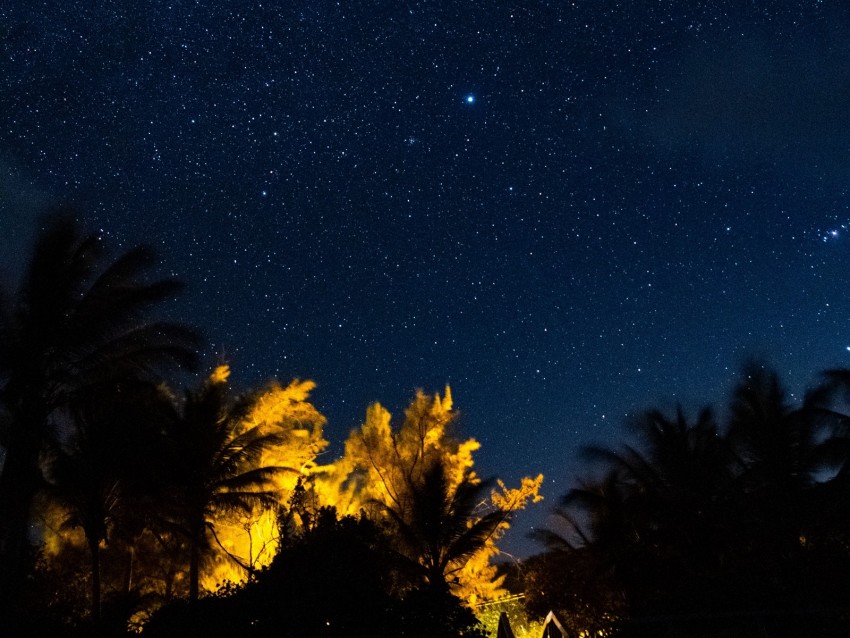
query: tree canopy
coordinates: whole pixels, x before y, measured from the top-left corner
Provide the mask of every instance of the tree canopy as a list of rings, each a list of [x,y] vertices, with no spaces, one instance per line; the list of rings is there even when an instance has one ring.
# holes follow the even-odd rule
[[[552,527],[534,532],[545,551],[524,561],[500,562],[499,543],[518,511],[541,500],[542,475],[523,477],[515,487],[476,473],[477,439],[462,437],[450,387],[433,395],[417,389],[400,419],[375,402],[331,458],[325,418],[312,402],[313,380],[270,381],[258,388],[238,389],[223,362],[192,382],[184,373],[198,362],[199,333],[181,323],[153,319],[153,311],[181,290],[178,281],[149,275],[155,261],[149,249],[138,247],[110,260],[98,235],[84,233],[67,215],[47,220],[23,280],[0,307],[0,589],[3,626],[19,634],[122,635],[135,630],[154,636],[218,634],[303,636],[387,635],[480,636],[479,620],[508,600],[527,628],[553,609],[571,633],[590,636],[836,636],[848,633],[850,549],[850,371],[829,369],[800,402],[789,396],[777,374],[761,363],[746,365],[725,410],[644,410],[628,422],[630,439],[619,446],[589,446],[583,451],[588,467],[556,505]]]
[[[531,563],[528,579],[531,605],[539,611],[554,606],[579,629],[638,636],[672,631],[678,635],[771,635],[839,635],[850,600],[841,584],[850,577],[849,535],[844,521],[846,514],[847,418],[838,408],[834,372],[798,406],[791,405],[777,375],[761,365],[748,365],[733,393],[726,423],[720,426],[708,409],[690,422],[681,409],[671,418],[654,409],[641,414],[632,424],[639,446],[626,445],[617,450],[590,446],[585,454],[602,472],[581,480],[563,498],[555,513],[563,525],[536,534],[549,551]]]

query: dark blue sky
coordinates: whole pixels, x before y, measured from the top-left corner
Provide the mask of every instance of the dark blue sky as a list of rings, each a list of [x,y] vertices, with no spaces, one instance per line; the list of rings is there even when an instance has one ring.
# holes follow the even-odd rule
[[[568,488],[583,466],[577,452],[584,443],[621,441],[625,414],[650,405],[722,403],[742,361],[756,355],[775,365],[797,393],[823,368],[850,363],[850,301],[846,293],[850,260],[850,126],[850,11],[840,2],[645,2],[469,2],[142,2],[12,2],[0,6],[0,246],[8,273],[29,245],[37,209],[51,199],[73,202],[119,246],[151,242],[163,255],[163,269],[187,280],[190,292],[171,312],[203,327],[209,336],[209,362],[224,351],[239,383],[252,385],[272,376],[313,378],[320,384],[313,398],[330,422],[327,432],[337,449],[373,399],[400,413],[417,386],[434,391],[451,382],[463,433],[481,440],[480,471],[513,480],[542,470],[547,501],[517,523],[509,548],[531,552],[522,536]]]

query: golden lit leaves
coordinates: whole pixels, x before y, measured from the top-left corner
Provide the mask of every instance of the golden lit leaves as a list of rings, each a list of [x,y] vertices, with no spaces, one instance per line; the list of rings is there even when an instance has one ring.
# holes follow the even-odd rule
[[[292,489],[299,475],[310,475],[320,469],[315,463],[316,458],[329,444],[323,437],[323,429],[326,419],[309,401],[309,395],[316,384],[312,381],[302,381],[295,379],[285,388],[274,381],[256,398],[246,420],[245,427],[273,428],[281,441],[278,445],[268,450],[264,456],[263,463],[273,466],[288,468],[293,471],[278,475],[278,488],[287,492]]]
[[[480,602],[502,598],[508,593],[502,586],[506,577],[497,575],[497,569],[490,560],[500,554],[494,542],[488,542],[483,548],[471,556],[456,574],[456,581],[453,588],[453,593],[471,606]]]
[[[438,394],[430,396],[421,391],[416,392],[397,430],[393,429],[389,412],[377,402],[369,406],[362,426],[352,432],[345,444],[345,454],[326,476],[318,477],[313,486],[322,503],[336,506],[340,514],[355,513],[362,509],[377,517],[385,515],[387,508],[398,511],[406,509],[412,497],[411,487],[421,484],[428,469],[438,462],[444,467],[449,493],[455,492],[463,481],[480,485],[480,480],[472,469],[474,465],[473,453],[481,447],[475,439],[458,440],[453,431],[453,422],[456,418],[451,391],[447,385],[443,398]],[[543,477],[523,478],[518,488],[509,488],[502,482],[491,492],[489,501],[482,503],[476,519],[470,520],[468,526],[494,512],[503,512],[504,518],[479,551],[448,567],[448,572],[454,575],[453,591],[469,603],[497,598],[505,594],[501,586],[503,578],[498,577],[490,559],[500,554],[496,544],[509,526],[507,520],[510,514],[542,499],[539,493]]]
[[[307,477],[325,469],[315,463],[317,457],[329,444],[323,437],[323,429],[326,419],[308,399],[316,384],[312,381],[295,379],[285,387],[274,381],[252,398],[249,408],[239,428],[240,433],[256,428],[265,433],[273,433],[278,442],[264,451],[256,466],[280,468],[272,480],[279,503],[285,504],[300,477]],[[216,536],[212,545],[218,550],[210,558],[211,563],[204,575],[203,586],[212,591],[224,582],[243,582],[250,572],[268,565],[278,550],[278,517],[275,509],[258,508],[249,516],[223,517],[215,523]],[[216,369],[211,378],[226,378],[226,365]]]
[[[500,491],[493,490],[491,497],[492,504],[497,508],[506,512],[511,512],[525,508],[527,502],[536,503],[544,499],[539,493],[543,480],[543,474],[538,474],[536,478],[526,477],[522,478],[520,488],[507,488],[501,480],[497,481]]]
[[[416,391],[400,422],[393,423],[390,412],[377,402],[368,407],[363,425],[353,430],[345,442],[344,455],[332,464],[320,465],[316,461],[329,445],[323,434],[326,419],[309,400],[315,383],[296,379],[284,386],[275,381],[241,401],[226,403],[235,406],[232,429],[226,443],[237,443],[229,451],[238,472],[261,477],[261,483],[246,488],[245,507],[227,507],[228,497],[206,511],[203,564],[199,574],[201,589],[212,592],[225,582],[243,583],[252,573],[269,565],[279,549],[281,523],[275,502],[289,506],[285,528],[303,523],[293,492],[303,495],[308,513],[322,506],[335,506],[339,515],[365,513],[392,526],[391,511],[403,516],[413,511],[431,470],[438,465],[442,469],[447,521],[452,511],[462,511],[446,536],[453,538],[485,522],[488,536],[471,549],[453,554],[444,552],[445,563],[437,561],[438,571],[423,577],[432,582],[435,573],[445,577],[455,593],[470,604],[500,598],[505,592],[492,560],[500,554],[497,544],[508,528],[509,515],[539,500],[542,476],[522,478],[520,485],[512,489],[499,480],[489,494],[474,471],[474,453],[482,446],[473,438],[461,439],[456,435],[454,402],[448,385],[443,396]],[[160,595],[185,589],[186,538],[165,530],[143,530],[131,540],[143,569],[137,568],[133,576],[145,592]],[[51,557],[70,550],[80,553],[85,548],[81,532],[63,529],[64,509],[42,507],[45,555]],[[214,369],[204,384],[205,391],[226,396],[231,370],[225,364]],[[459,496],[472,485],[480,488],[464,509],[452,510]],[[247,453],[255,441],[269,436],[275,442],[253,454]],[[424,564],[422,552],[399,547],[412,560]],[[235,493],[228,485],[215,495],[229,497]],[[251,502],[252,490],[264,497]],[[178,399],[163,387],[163,395]]]
[[[444,411],[452,411],[453,403],[450,386],[446,384],[444,397],[442,401],[441,406]]]
[[[335,505],[343,513],[354,513],[364,508],[368,510],[374,502],[390,505],[404,498],[407,481],[420,481],[424,471],[438,458],[446,462],[447,475],[453,488],[461,480],[466,470],[473,465],[472,454],[480,445],[473,439],[461,442],[449,434],[450,425],[457,416],[453,411],[449,388],[445,399],[438,394],[432,397],[418,390],[405,412],[405,417],[397,432],[392,429],[390,413],[378,402],[368,407],[363,425],[352,432],[345,444],[345,456],[335,464],[332,475],[318,479],[316,488],[325,504]]]
[[[269,424],[289,430],[306,429],[312,430],[325,424],[326,420],[309,401],[310,392],[315,388],[315,382],[309,380],[303,381],[296,379],[283,388],[277,381],[271,382],[255,399],[246,421],[250,426]]]
[[[502,588],[504,577],[497,577],[497,569],[490,563],[491,559],[499,555],[497,543],[503,536],[510,526],[507,518],[508,514],[524,509],[530,503],[537,503],[543,499],[539,492],[544,476],[540,474],[535,478],[523,477],[519,488],[508,488],[501,479],[497,481],[498,489],[491,490],[489,510],[497,510],[505,513],[506,517],[487,541],[482,549],[467,562],[457,574],[458,582],[455,593],[470,604],[474,604],[479,601],[494,600],[506,595],[507,591]]]
[[[226,383],[230,375],[230,369],[228,365],[221,365],[216,367],[209,377],[209,382],[212,384],[221,384]]]

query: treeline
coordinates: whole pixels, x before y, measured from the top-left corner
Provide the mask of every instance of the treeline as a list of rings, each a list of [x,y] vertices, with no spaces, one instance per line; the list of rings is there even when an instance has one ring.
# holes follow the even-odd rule
[[[149,248],[137,248],[111,258],[100,235],[85,233],[70,216],[56,212],[46,218],[20,284],[1,295],[0,334],[0,630],[3,635],[122,635],[132,630],[155,636],[227,635],[336,636],[363,635],[477,635],[481,629],[469,605],[507,593],[491,560],[514,512],[537,500],[542,477],[524,479],[516,489],[479,478],[473,470],[476,440],[458,438],[450,390],[434,397],[418,392],[397,424],[380,404],[370,405],[363,424],[349,435],[342,458],[326,459],[323,417],[309,401],[312,381],[276,382],[238,395],[231,390],[229,366],[219,365],[185,390],[174,381],[200,369],[202,340],[196,328],[154,317],[160,305],[180,293],[180,282],[150,275],[157,262]]]
[[[527,561],[520,576],[530,610],[540,615],[554,608],[573,631],[615,636],[850,636],[850,417],[847,412],[850,395],[850,370],[830,370],[799,404],[791,403],[776,374],[760,364],[747,365],[722,421],[706,408],[690,421],[682,411],[668,416],[657,410],[647,411],[631,423],[635,443],[616,449],[592,446],[584,451],[595,472],[568,492],[555,512],[561,524],[536,534],[548,551]]]
[[[799,404],[790,401],[775,373],[760,364],[747,366],[721,419],[706,409],[694,418],[650,409],[632,422],[633,442],[618,449],[587,448],[588,471],[556,508],[557,525],[535,534],[546,550],[528,560],[499,564],[498,544],[515,512],[538,500],[542,476],[524,478],[516,488],[480,478],[474,471],[475,440],[460,438],[450,388],[433,396],[417,391],[402,418],[396,420],[379,404],[369,405],[362,425],[351,432],[338,459],[326,457],[325,419],[310,401],[312,381],[297,380],[234,393],[227,364],[201,372],[203,341],[195,327],[155,318],[158,308],[181,291],[180,282],[150,275],[157,261],[146,247],[110,257],[99,234],[87,234],[66,214],[47,216],[20,284],[0,294],[0,635],[120,636],[139,631],[148,636],[475,636],[494,629],[503,597],[518,638],[539,636],[539,619],[552,609],[574,636],[790,636],[844,636],[850,628],[850,370],[829,371]]]

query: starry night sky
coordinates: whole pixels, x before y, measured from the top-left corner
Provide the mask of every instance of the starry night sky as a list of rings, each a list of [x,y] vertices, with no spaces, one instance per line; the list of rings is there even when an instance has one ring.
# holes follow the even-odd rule
[[[724,401],[744,359],[760,356],[777,368],[797,395],[825,367],[850,364],[850,198],[850,10],[843,2],[653,2],[639,3],[473,0],[333,2],[45,1],[13,0],[0,5],[0,264],[9,280],[28,251],[38,212],[49,201],[71,202],[118,248],[148,242],[160,250],[163,268],[188,282],[188,293],[168,312],[202,326],[209,339],[208,364],[223,353],[243,386],[296,376],[316,379],[315,403],[327,416],[335,452],[375,399],[399,414],[418,386],[434,392],[451,383],[463,434],[479,438],[478,470],[514,482],[524,474],[544,472],[546,501],[517,522],[507,549],[525,554],[535,547],[523,539],[584,467],[577,452],[584,443],[622,441],[625,415],[640,408]]]

